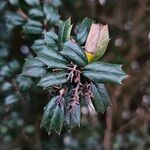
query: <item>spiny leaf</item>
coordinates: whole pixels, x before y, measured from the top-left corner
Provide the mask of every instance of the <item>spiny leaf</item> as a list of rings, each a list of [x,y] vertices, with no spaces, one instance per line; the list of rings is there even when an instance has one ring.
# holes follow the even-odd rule
[[[41,52],[47,55],[59,60],[66,63],[69,62],[63,57],[64,56],[60,54],[59,51],[56,50],[52,47],[44,46],[43,50]]]
[[[49,47],[49,48],[45,46],[43,50],[37,53],[37,58],[42,61],[42,62],[48,66],[48,68],[61,68],[63,69],[68,68],[67,60],[56,50],[53,50],[53,49]]]
[[[48,68],[54,68],[67,69],[68,67],[68,65],[60,60],[53,57],[49,56],[48,55],[41,52],[38,52],[37,57],[37,59],[41,60],[44,64],[48,66]]]
[[[77,35],[76,36],[77,40],[80,44],[84,44],[87,38],[90,28],[91,24],[92,24],[92,20],[88,18],[86,18],[78,25],[77,30]]]
[[[60,72],[53,72],[49,74],[48,74],[40,79],[39,83],[37,84],[40,86],[44,87],[45,88],[49,87],[63,84],[67,82],[68,81],[67,76],[68,73],[63,71],[58,71]]]
[[[40,39],[39,40],[35,40],[31,48],[36,52],[37,52],[42,50],[44,46],[44,40]]]
[[[54,8],[51,4],[45,3],[44,2],[44,7],[43,7],[46,17],[46,21],[47,19],[48,23],[53,24],[57,24],[59,21],[60,17],[58,13],[58,9]]]
[[[36,58],[28,58],[25,63],[23,67],[22,74],[22,75],[32,77],[39,77],[43,76],[46,72],[46,70],[43,63],[39,60]]]
[[[57,98],[58,100],[58,96],[56,96],[52,98],[49,102],[44,109],[44,112],[42,117],[41,124],[40,123],[41,128],[44,127],[47,131],[48,133],[49,131],[49,127],[51,119],[52,116],[55,108],[57,104],[56,103]]]
[[[81,47],[82,46],[80,46],[76,43],[70,40],[68,41],[64,44],[64,46],[68,47],[74,51],[86,62],[88,62],[86,55],[84,51]]]
[[[58,36],[53,30],[49,30],[51,31],[45,33],[44,36],[44,41],[48,46],[52,46],[56,45],[56,41],[58,40]]]
[[[68,59],[74,63],[78,65],[83,67],[83,66],[87,65],[87,60],[85,54],[80,46],[75,43],[74,43],[70,41],[69,41],[65,43],[63,47],[63,49],[60,53],[66,57],[66,59]]]
[[[67,20],[60,25],[58,37],[59,43],[61,44],[65,42],[70,39],[71,29],[72,29],[71,20],[69,19]]]
[[[30,10],[29,8],[29,13],[28,13],[30,17],[30,18],[35,19],[41,18],[44,17],[44,13],[43,13],[42,9],[38,8],[31,8]]]
[[[57,101],[59,97],[58,96],[54,96],[56,97],[53,97],[47,105],[44,111],[44,112],[41,123],[41,127],[44,127],[47,131],[49,133],[53,131],[59,134],[61,133],[59,132],[61,132],[64,120],[64,106],[62,105],[57,104]]]
[[[60,134],[62,129],[65,116],[64,107],[63,105],[58,105],[58,103],[53,114],[53,116],[52,116],[50,125],[49,129],[50,131],[54,131],[58,134]]]
[[[42,26],[43,26],[41,22],[33,20],[28,20],[28,21],[23,27],[24,32],[27,34],[33,34],[37,35],[38,34],[42,34],[43,31]]]
[[[66,115],[64,125],[66,126],[67,130],[70,130],[76,126],[80,126],[80,118],[81,114],[80,109],[80,104],[78,104],[75,106],[74,107],[72,110],[68,109]]]
[[[104,84],[91,83],[93,96],[92,102],[95,108],[96,112],[99,112],[104,113],[109,105],[111,104],[111,101],[108,93],[106,88]]]
[[[82,72],[83,75],[92,80],[98,83],[112,82],[116,83],[121,84],[121,82],[124,78],[128,77],[127,76],[123,70],[122,69],[122,65],[107,63],[102,62],[98,61],[100,62],[96,62],[86,65],[88,66],[85,66]]]

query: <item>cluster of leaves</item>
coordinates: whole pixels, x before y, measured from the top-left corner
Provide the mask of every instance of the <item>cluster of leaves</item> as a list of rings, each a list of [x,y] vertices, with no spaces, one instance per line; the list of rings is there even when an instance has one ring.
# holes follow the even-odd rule
[[[1,120],[0,127],[0,134],[3,135],[7,135],[9,134],[9,130],[22,126],[23,124],[24,123],[22,118],[21,118],[16,110],[12,110],[18,105],[14,105],[16,104],[22,100],[27,96],[30,89],[32,85],[32,81],[30,78],[26,77],[22,77],[20,76],[16,77],[16,76],[20,71],[21,67],[18,61],[14,59],[12,61],[8,61],[7,57],[9,56],[9,49],[6,48],[6,45],[3,44],[5,43],[1,41],[0,46],[0,116]],[[15,107],[9,107],[13,105]]]
[[[52,25],[58,25],[60,21],[60,16],[58,13],[58,8],[61,4],[61,1],[59,0],[42,0],[44,1],[36,0],[9,0],[10,7],[12,8],[12,11],[9,11],[6,15],[7,24],[9,28],[12,28],[16,26],[20,26],[23,28],[24,34],[24,35],[32,37],[39,36]]]
[[[21,68],[20,62],[14,58],[9,59],[11,55],[10,52],[11,46],[9,42],[7,41],[10,41],[11,34],[10,30],[6,27],[5,21],[3,17],[5,16],[5,9],[4,9],[7,5],[6,1],[3,1],[1,4],[3,7],[0,8],[0,14],[1,12],[0,21],[0,70],[0,120],[1,118],[0,127],[0,137],[5,135],[7,136],[9,135],[9,131],[15,128],[20,127],[24,124],[24,122],[17,111],[13,109],[19,101],[25,98],[30,89],[32,85],[32,80],[30,79],[31,78],[18,76],[19,72],[20,72]],[[9,107],[12,106],[12,103],[14,107]]]
[[[85,104],[89,105],[93,105],[96,111],[103,113],[106,109],[111,103],[108,93],[104,84],[109,82],[121,84],[121,82],[126,76],[122,69],[122,65],[107,63],[99,61],[88,63],[88,59],[84,49],[84,46],[88,36],[92,22],[92,20],[86,18],[77,26],[74,35],[76,36],[71,36],[72,27],[70,19],[61,23],[58,30],[50,29],[49,31],[45,32],[43,38],[36,40],[32,46],[32,48],[36,54],[36,57],[31,57],[27,59],[25,63],[23,68],[22,75],[39,79],[38,85],[49,91],[51,98],[49,102],[45,108],[43,116],[41,123],[41,127],[44,127],[48,133],[55,132],[59,134],[64,126],[67,131],[76,126],[80,126],[81,103],[84,99]]]

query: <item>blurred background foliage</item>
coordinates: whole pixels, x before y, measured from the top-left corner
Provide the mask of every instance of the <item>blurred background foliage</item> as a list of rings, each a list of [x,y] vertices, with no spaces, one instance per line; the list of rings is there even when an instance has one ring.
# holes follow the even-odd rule
[[[8,10],[7,1],[0,1],[0,85],[0,150],[53,150],[57,149],[70,150],[98,150],[102,149],[111,150],[111,149],[118,150],[122,149],[139,150],[146,150],[150,149],[150,130],[149,126],[150,122],[150,61],[150,29],[149,31],[150,23],[150,2],[147,0],[128,0],[124,1],[118,0],[62,0],[62,5],[59,10],[61,18],[62,19],[72,18],[72,23],[76,24],[86,17],[94,19],[98,22],[106,24],[107,22],[109,26],[111,40],[106,54],[102,59],[105,61],[119,63],[123,63],[125,69],[129,76],[123,83],[123,85],[108,85],[109,92],[112,99],[112,106],[108,108],[107,112],[103,114],[96,114],[92,111],[87,109],[86,107],[82,107],[82,112],[81,127],[73,129],[70,133],[65,133],[65,131],[59,136],[52,134],[48,136],[45,130],[40,129],[39,125],[41,120],[43,109],[48,101],[48,93],[35,86],[31,79],[19,76],[24,60],[30,53],[30,47],[33,42],[24,39],[20,28],[18,27],[10,31],[11,26],[7,27],[6,28],[4,16],[8,16],[9,11]]]

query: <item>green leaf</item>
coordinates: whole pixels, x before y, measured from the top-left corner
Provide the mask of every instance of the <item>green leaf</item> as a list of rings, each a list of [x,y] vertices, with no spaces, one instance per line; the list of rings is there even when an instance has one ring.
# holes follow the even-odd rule
[[[49,129],[50,131],[54,131],[59,134],[60,134],[60,133],[62,129],[65,116],[64,110],[64,106],[60,105],[57,104],[57,105],[53,114],[53,116],[51,120],[51,123]]]
[[[68,81],[67,74],[69,73],[62,71],[58,71],[60,72],[53,72],[49,74],[48,74],[40,79],[39,83],[38,84],[38,85],[43,87],[46,88],[53,86],[60,85],[61,85],[67,82]]]
[[[59,97],[58,96],[54,96],[56,97],[53,97],[47,105],[44,111],[44,112],[41,123],[41,127],[44,127],[47,131],[49,133],[53,132],[53,131],[59,134],[60,134],[60,133],[62,129],[63,124],[65,115],[64,109],[64,105],[58,104],[57,101]]]
[[[32,85],[32,80],[31,79],[27,77],[20,76],[16,78],[16,82],[20,90],[20,91],[24,92],[30,89]]]
[[[41,51],[44,47],[44,40],[38,39],[40,40],[35,40],[31,48],[36,52]]]
[[[97,44],[94,56],[94,61],[96,61],[100,59],[104,54],[108,46],[110,40],[109,35],[108,25],[105,25],[101,26],[101,27],[99,39],[97,43]]]
[[[12,73],[12,72],[11,68],[7,65],[3,66],[2,66],[0,70],[0,76],[2,76],[11,77]]]
[[[9,62],[9,64],[8,64],[10,68],[12,73],[14,73],[18,71],[19,71],[20,67],[20,65],[18,61],[14,59],[13,61]]]
[[[84,66],[87,65],[87,59],[85,54],[81,47],[75,43],[71,41],[69,41],[65,43],[62,52],[61,50],[61,54],[65,56],[66,58],[67,59],[68,59],[74,63],[80,66]]]
[[[38,8],[31,8],[30,10],[29,8],[29,13],[28,13],[30,17],[30,18],[35,19],[44,17],[44,13],[43,13],[42,9]]]
[[[30,77],[36,77],[34,78],[39,77],[40,77],[44,75],[46,72],[45,66],[44,65],[41,61],[36,58],[28,58],[25,63],[23,67],[22,74],[22,75]]]
[[[62,0],[52,0],[51,2],[53,6],[58,7],[62,4],[61,1]]]
[[[52,98],[49,102],[44,109],[44,111],[41,122],[40,126],[45,128],[47,131],[48,133],[49,131],[49,129],[51,118],[53,114],[55,108],[57,104],[56,101],[57,103],[58,96],[56,96]]]
[[[51,31],[45,33],[44,36],[44,42],[49,46],[55,46],[56,44],[57,39],[58,41],[58,36],[53,30],[49,30]]]
[[[74,108],[70,110],[70,109],[67,110],[64,124],[66,126],[67,130],[70,130],[76,126],[79,126],[80,128],[80,116],[81,118],[80,104],[76,104],[76,106],[74,106]]]
[[[3,82],[5,83],[1,84],[0,88],[1,90],[0,91],[2,91],[4,93],[9,91],[9,92],[13,89],[13,85],[12,84],[8,82]]]
[[[13,6],[19,6],[19,1],[17,0],[9,0],[10,4]]]
[[[69,19],[67,20],[60,25],[58,37],[59,43],[61,44],[65,42],[70,39],[71,29],[72,29],[71,20]]]
[[[80,44],[84,44],[87,38],[88,34],[90,30],[90,27],[92,23],[92,20],[88,18],[86,18],[78,25],[77,30],[77,35],[76,36],[77,40]]]
[[[124,78],[128,77],[127,76],[123,70],[122,69],[122,65],[107,63],[102,62],[98,61],[100,62],[96,62],[89,64],[83,68],[82,74],[88,78],[98,83],[102,83],[111,82],[121,84],[121,82]]]
[[[57,9],[53,7],[52,6],[52,5],[45,3],[44,6],[44,10],[46,17],[47,22],[51,24],[57,24],[59,22],[60,18],[59,14],[58,13],[58,9]]]
[[[27,34],[33,34],[37,35],[38,34],[42,34],[43,30],[42,26],[43,28],[43,26],[41,22],[33,20],[28,20],[28,21],[23,27],[24,32]]]
[[[97,113],[98,112],[104,113],[109,105],[111,104],[111,101],[108,93],[106,88],[104,84],[101,84],[91,83],[93,96],[92,102]]]
[[[45,46],[43,50],[37,53],[37,58],[42,61],[42,62],[48,66],[48,68],[60,68],[64,69],[68,68],[67,60],[59,53],[60,52],[54,49],[53,51],[53,49],[49,47],[49,48]]]
[[[7,4],[7,1],[1,1],[0,10],[1,11],[2,11],[6,8]]]
[[[25,2],[29,5],[33,6],[40,5],[40,1],[38,0],[25,0]]]
[[[8,48],[0,47],[0,58],[4,58],[8,57],[9,53],[10,52],[6,49]]]
[[[10,12],[7,12],[6,15],[6,25],[9,26],[7,27],[11,29],[12,27],[17,26],[23,25],[25,21],[20,15]]]
[[[10,105],[16,103],[19,99],[17,95],[12,94],[12,95],[7,96],[4,100],[5,105]]]

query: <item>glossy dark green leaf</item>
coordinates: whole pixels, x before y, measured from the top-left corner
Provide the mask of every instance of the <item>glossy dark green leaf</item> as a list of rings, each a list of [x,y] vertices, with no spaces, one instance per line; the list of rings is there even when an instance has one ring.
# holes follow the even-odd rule
[[[81,46],[74,42],[70,40],[68,41],[63,45],[67,47],[68,47],[74,51],[86,62],[88,62],[86,55],[84,51],[81,47]]]
[[[34,34],[35,35],[42,34],[43,30],[42,26],[43,28],[43,26],[41,22],[33,20],[28,20],[28,21],[23,27],[24,32],[27,34]]]
[[[60,25],[58,37],[59,43],[63,43],[70,39],[71,29],[72,29],[71,20],[69,19],[67,20]]]
[[[44,111],[41,122],[40,126],[45,128],[47,131],[48,132],[49,132],[49,128],[51,119],[52,116],[54,111],[57,104],[57,102],[58,96],[54,96],[48,103],[44,109]]]
[[[38,8],[31,8],[30,10],[29,8],[29,13],[28,13],[31,19],[32,18],[33,19],[40,18],[44,17],[44,13],[43,13],[42,9]]]
[[[108,93],[106,88],[104,84],[101,84],[91,83],[93,96],[92,102],[97,113],[98,112],[104,113],[109,105],[111,104],[111,101]]]
[[[50,30],[50,31],[45,33],[44,36],[44,42],[49,46],[55,46],[56,44],[57,39],[58,41],[58,37],[56,33],[52,30]]]
[[[4,100],[5,105],[10,105],[16,103],[19,99],[20,98],[16,95],[12,94],[12,95],[7,96]]]
[[[111,82],[119,84],[121,84],[121,82],[124,78],[128,77],[127,76],[123,70],[122,69],[122,65],[114,64],[110,63],[106,63],[102,62],[98,61],[100,62],[96,62],[86,65],[88,66],[85,66],[82,72],[83,75],[92,80],[98,83],[102,83]]]
[[[63,47],[63,51],[62,49],[61,54],[65,56],[66,58],[67,59],[68,59],[74,63],[80,66],[84,66],[87,65],[87,59],[85,55],[85,54],[80,46],[73,42],[69,41],[65,43]]]
[[[49,129],[50,131],[54,131],[59,134],[60,134],[61,131],[63,126],[65,116],[64,107],[65,106],[59,105],[57,103],[57,105],[53,114],[52,118],[51,119],[51,123]]]
[[[78,25],[77,30],[77,35],[76,36],[77,40],[80,44],[84,44],[87,38],[88,34],[90,30],[90,27],[92,23],[92,20],[88,18],[86,18]]]
[[[63,124],[65,115],[64,108],[64,106],[57,103],[57,101],[59,97],[57,96],[56,96],[52,98],[45,108],[41,123],[41,127],[44,127],[47,131],[48,133],[55,132],[59,134],[60,134],[60,133],[62,129]]]
[[[68,81],[67,74],[69,73],[66,72],[61,71],[57,72],[54,72],[50,73],[45,76],[41,78],[38,84],[38,85],[43,87],[46,88],[53,86],[61,85],[67,82]]]
[[[60,16],[58,13],[58,9],[55,8],[50,4],[45,3],[44,6],[44,10],[46,17],[47,22],[51,24],[57,24],[59,22]]]
[[[35,6],[40,4],[40,1],[38,0],[25,0],[25,1],[28,5]]]
[[[23,67],[22,74],[22,75],[30,77],[39,77],[43,76],[46,72],[45,66],[44,65],[41,61],[36,58],[28,58],[25,63]]]
[[[80,104],[76,104],[76,106],[73,106],[75,107],[70,110],[70,109],[67,110],[64,124],[66,126],[67,130],[70,130],[76,126],[79,126],[80,128],[80,116],[81,118]]]
[[[42,61],[42,62],[48,66],[48,68],[64,68],[62,69],[68,68],[67,60],[59,53],[60,52],[54,49],[53,51],[53,49],[49,47],[49,48],[45,46],[45,47],[42,51],[37,53],[37,58]]]
[[[67,69],[68,67],[69,66],[65,63],[53,57],[49,56],[48,55],[41,52],[39,52],[37,56],[37,59],[41,60],[44,64],[48,66],[48,68],[56,68]]]
[[[40,40],[35,40],[31,48],[36,52],[41,51],[44,47],[44,40],[38,39]]]

